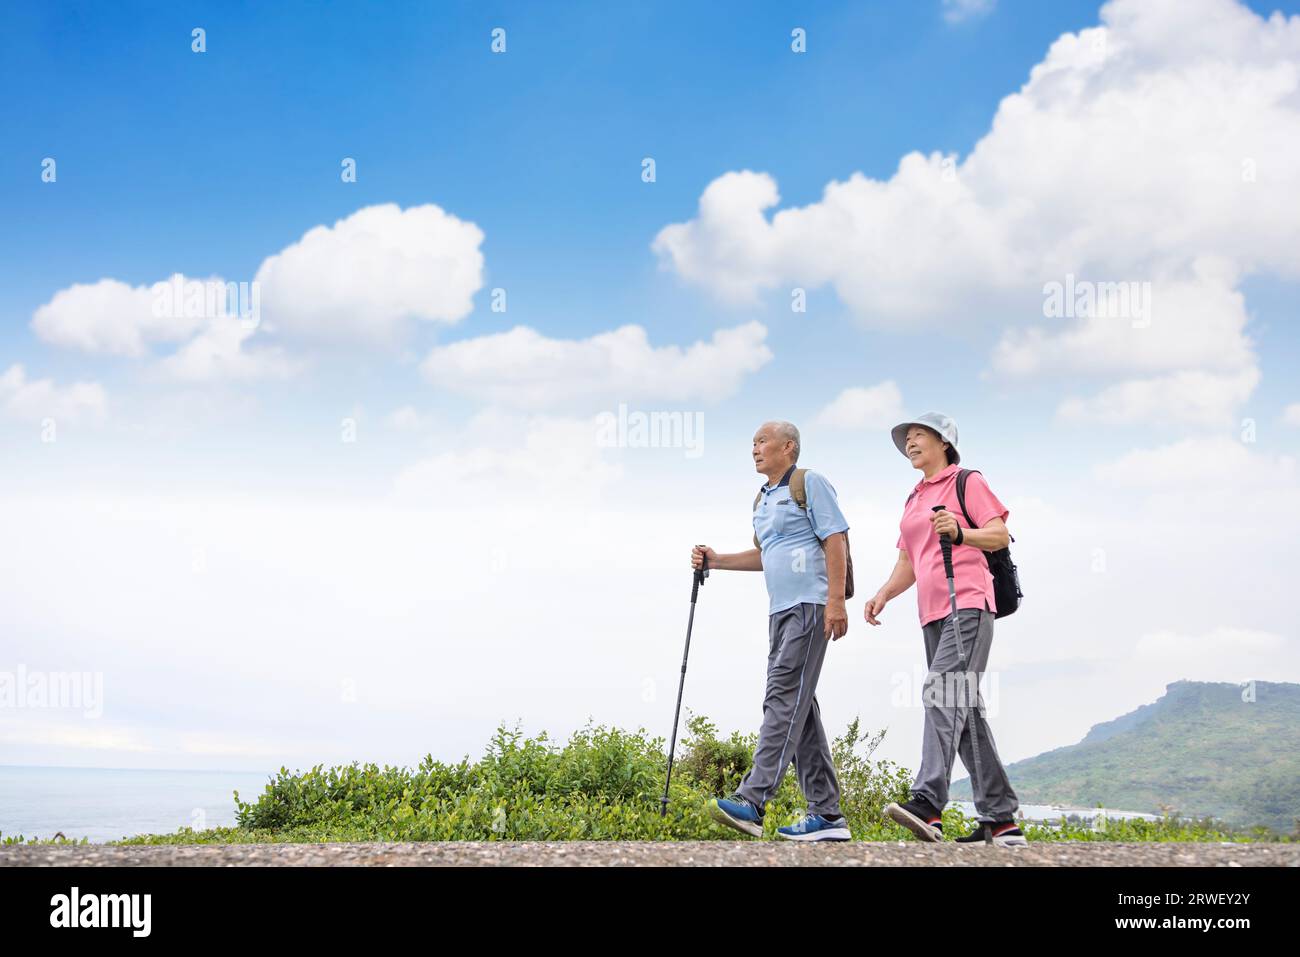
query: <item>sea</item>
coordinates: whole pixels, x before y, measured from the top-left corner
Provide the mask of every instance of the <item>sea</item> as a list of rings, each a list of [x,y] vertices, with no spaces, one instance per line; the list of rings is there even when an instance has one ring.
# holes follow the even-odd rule
[[[235,790],[243,802],[252,803],[274,776],[271,772],[199,770],[155,770],[54,767],[0,766],[0,837],[51,838],[60,832],[69,839],[99,843],[142,834],[170,834],[185,826],[198,829],[236,824]]]

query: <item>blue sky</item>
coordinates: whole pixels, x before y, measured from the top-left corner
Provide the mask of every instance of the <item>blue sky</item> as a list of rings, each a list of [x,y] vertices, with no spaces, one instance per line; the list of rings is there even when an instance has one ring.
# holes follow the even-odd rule
[[[1025,518],[1011,529],[1040,563],[1031,574],[1050,595],[1018,618],[1023,646],[1005,669],[1047,702],[1058,689],[1028,676],[1077,666],[1108,689],[1089,710],[1009,739],[1012,758],[1071,741],[1075,732],[1146,700],[1185,672],[1153,653],[1181,634],[1198,650],[1201,674],[1227,676],[1240,639],[1282,678],[1295,666],[1294,638],[1251,599],[1252,577],[1208,619],[1179,607],[1183,589],[1220,587],[1175,538],[1202,514],[1228,527],[1182,533],[1220,549],[1274,533],[1257,502],[1292,491],[1300,420],[1296,320],[1295,102],[1260,78],[1294,83],[1296,24],[1253,17],[1296,16],[1300,2],[1115,4],[1002,0],[957,22],[928,2],[786,4],[32,4],[10,9],[0,51],[6,94],[5,150],[0,151],[0,376],[20,365],[24,379],[0,390],[3,491],[43,543],[38,561],[11,544],[4,568],[17,654],[71,668],[93,648],[96,667],[192,685],[194,662],[141,666],[142,649],[212,601],[241,616],[208,639],[230,650],[282,643],[286,595],[230,592],[261,561],[267,582],[315,560],[281,550],[255,506],[311,504],[355,531],[316,542],[350,557],[401,541],[402,517],[509,544],[525,567],[543,568],[570,527],[594,533],[596,502],[618,514],[598,542],[652,576],[631,588],[619,567],[594,587],[616,608],[676,586],[678,552],[706,528],[744,543],[751,429],[776,414],[804,425],[812,458],[860,508],[854,549],[888,570],[895,508],[915,479],[886,437],[892,414],[939,407],[963,423],[969,456]],[[294,367],[282,374],[185,380],[166,371],[178,338],[131,356],[68,345],[69,337],[129,320],[107,311],[60,311],[54,333],[33,320],[63,289],[106,280],[144,288],[175,273],[250,282],[270,258],[379,204],[436,209],[481,231],[482,277],[465,288],[473,307],[451,316],[384,314],[395,340],[314,341],[308,308],[275,314],[245,343]],[[168,709],[136,686],[116,732],[63,748],[39,721],[13,732],[31,762],[257,763],[274,754],[316,755],[334,739],[329,720],[270,669],[256,677],[307,731],[245,747],[239,731],[215,752],[156,737]],[[674,664],[656,643],[677,625],[673,606],[638,624],[637,652],[607,660],[576,636],[554,569],[498,586],[525,590],[554,613],[519,620],[588,662],[565,707],[543,695],[528,716],[561,728],[585,717],[652,722],[662,706],[605,692]],[[1155,285],[1157,332],[1101,342],[1042,319],[1042,285],[1065,274]],[[754,321],[763,343],[714,351],[697,367],[730,387],[692,381],[690,364],[647,352],[644,379],[586,356],[552,362],[493,336],[523,325],[562,351],[631,323],[644,329],[652,349],[686,349]],[[591,415],[621,403],[705,415],[708,454],[692,462],[676,450],[595,450],[581,440]],[[116,548],[170,609],[141,613],[111,586],[65,580],[71,555],[113,555]],[[469,747],[518,699],[524,664],[494,692],[446,706],[448,748]],[[394,601],[395,567],[347,599],[301,587],[319,626]],[[1134,677],[1121,687],[1097,657],[1081,592],[1132,622],[1105,654]],[[739,727],[754,708],[719,658],[702,688]],[[220,731],[221,692],[191,688],[194,734]],[[1125,575],[1071,584],[1102,539]],[[575,402],[526,402],[518,392],[534,373],[553,388],[582,387]],[[425,665],[441,654],[408,619],[400,652]],[[201,561],[207,580],[174,579],[206,540],[231,562]],[[37,440],[45,403],[63,410],[57,443]],[[48,621],[39,609],[72,598],[90,618]],[[1064,608],[1074,615],[1045,659],[1030,635],[1057,628]],[[957,201],[935,187],[942,156],[955,157]],[[746,172],[770,175],[780,202],[758,204]],[[731,586],[736,616],[760,606],[752,581]],[[1089,64],[1084,33],[1102,23],[1110,46]],[[480,586],[449,572],[434,591],[467,594]],[[699,204],[716,184],[727,213],[710,221]],[[546,502],[531,546],[518,517]],[[838,397],[859,402],[847,425],[828,413]],[[358,267],[362,294],[396,282]],[[383,725],[349,718],[364,749]],[[74,382],[97,385],[104,401],[70,398]],[[1003,102],[1051,64],[1024,94],[1028,115]],[[339,442],[342,418],[359,421],[360,443]],[[789,310],[794,286],[808,289],[808,313]],[[507,314],[490,310],[492,288],[508,290]],[[340,182],[342,158],[357,160],[358,182]],[[1214,57],[1232,66],[1218,101]],[[790,51],[792,28],[807,29],[807,53]],[[43,158],[57,159],[57,183],[40,181]],[[507,30],[507,53],[489,51],[495,27]],[[915,648],[899,620],[898,663]],[[1237,168],[1249,158],[1260,174],[1245,188]],[[206,53],[191,52],[192,28],[206,29]],[[306,513],[280,527],[314,535]],[[458,486],[475,490],[462,507],[445,499]],[[356,635],[330,638],[341,662]],[[655,159],[656,181],[642,182],[642,158]]]

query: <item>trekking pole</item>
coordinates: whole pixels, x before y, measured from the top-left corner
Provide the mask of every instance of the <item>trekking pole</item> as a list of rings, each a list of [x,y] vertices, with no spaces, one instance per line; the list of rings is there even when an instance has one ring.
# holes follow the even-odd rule
[[[966,684],[966,669],[967,663],[961,635],[959,615],[955,590],[955,582],[952,558],[952,540],[945,534],[939,536],[951,605],[954,631],[956,639],[963,686]],[[970,720],[969,689],[967,689],[967,725],[970,730],[975,768],[972,772],[972,801],[975,797],[974,781],[977,776],[983,782],[976,724]],[[992,828],[984,827],[985,844],[992,844]],[[932,506],[932,511],[939,512],[946,509],[945,505]]]
[[[661,817],[666,816],[669,799],[669,790],[675,754],[675,745],[681,705],[683,694],[694,614],[699,589],[708,576],[707,555],[702,555],[701,566],[694,571],[687,631],[678,690],[668,762],[667,775],[664,791],[661,801]]]

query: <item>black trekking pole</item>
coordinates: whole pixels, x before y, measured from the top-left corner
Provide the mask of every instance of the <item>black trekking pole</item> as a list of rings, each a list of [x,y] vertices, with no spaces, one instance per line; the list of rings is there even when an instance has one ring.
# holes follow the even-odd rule
[[[967,662],[961,635],[959,614],[955,589],[955,582],[952,558],[952,540],[945,534],[940,536],[940,541],[952,611],[954,633],[956,637],[962,685],[966,684]],[[971,774],[972,790],[972,801],[975,797],[974,780],[977,775],[983,783],[976,724],[970,720],[969,689],[967,689],[967,725],[970,730],[975,766]],[[992,843],[992,829],[984,825],[984,837],[986,845]],[[931,511],[938,512],[946,510],[946,505],[935,505]],[[978,678],[976,684],[978,690]]]
[[[687,631],[682,663],[668,762],[667,775],[664,792],[661,801],[661,817],[666,816],[669,799],[669,790],[674,760],[677,731],[686,673],[695,608],[699,589],[708,576],[707,555],[702,553],[701,566],[694,571]]]

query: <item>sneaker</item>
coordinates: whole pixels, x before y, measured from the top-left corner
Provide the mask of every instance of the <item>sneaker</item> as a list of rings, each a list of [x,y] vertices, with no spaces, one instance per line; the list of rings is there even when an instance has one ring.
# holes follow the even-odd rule
[[[763,812],[737,792],[728,797],[710,799],[707,805],[707,811],[714,820],[754,837],[761,837],[763,832]]]
[[[941,813],[922,798],[914,798],[902,804],[891,803],[885,807],[885,814],[895,822],[910,830],[917,838],[925,842],[940,843],[943,838]]]
[[[781,838],[799,841],[848,841],[852,838],[846,820],[843,816],[828,818],[810,813],[794,824],[778,828],[777,833]]]
[[[1022,832],[1013,820],[991,823],[979,822],[972,833],[956,839],[956,843],[984,843],[987,835],[991,834],[991,843],[1000,847],[1020,847],[1027,846],[1027,841]]]

